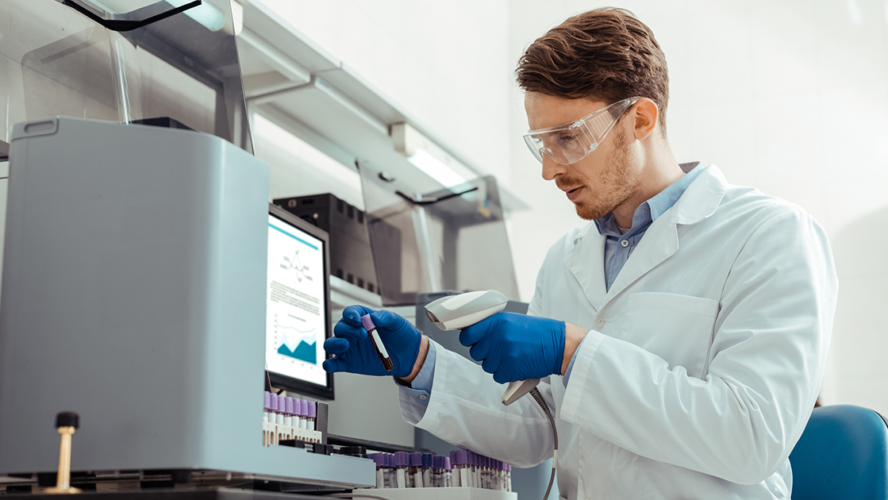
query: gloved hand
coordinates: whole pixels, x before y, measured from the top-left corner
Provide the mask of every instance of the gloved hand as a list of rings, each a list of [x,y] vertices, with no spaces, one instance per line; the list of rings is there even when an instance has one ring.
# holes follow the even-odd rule
[[[504,312],[493,315],[482,321],[463,330],[458,338],[463,346],[471,346],[470,356],[477,361],[483,361],[482,367],[485,372],[492,373],[496,382],[505,383],[514,381],[541,378],[554,374],[560,374],[565,346],[565,322],[513,313]]]
[[[343,317],[334,328],[334,337],[326,340],[323,348],[336,357],[324,361],[323,367],[326,372],[346,372],[370,375],[407,377],[412,371],[419,353],[422,335],[420,331],[399,315],[386,311],[375,311],[362,306],[349,306],[343,312]],[[362,326],[361,317],[369,312],[394,366],[392,371],[386,371],[366,331]]]

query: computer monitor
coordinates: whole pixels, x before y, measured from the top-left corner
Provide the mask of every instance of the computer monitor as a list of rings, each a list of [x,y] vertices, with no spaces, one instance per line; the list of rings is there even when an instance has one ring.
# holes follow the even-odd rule
[[[266,340],[266,364],[271,383],[274,387],[333,400],[333,377],[322,369],[322,363],[327,358],[322,344],[331,334],[329,275],[329,238],[326,232],[273,205],[269,205]]]

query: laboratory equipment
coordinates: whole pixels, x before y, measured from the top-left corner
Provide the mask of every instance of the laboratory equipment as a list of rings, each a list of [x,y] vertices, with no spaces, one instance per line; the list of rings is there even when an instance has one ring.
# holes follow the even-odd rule
[[[31,475],[55,469],[51,438],[42,429],[62,409],[73,409],[82,417],[74,463],[75,479],[86,482],[100,473],[107,478],[119,477],[122,471],[139,471],[146,482],[159,481],[157,470],[180,471],[177,481],[199,481],[212,471],[235,480],[262,478],[340,488],[375,484],[372,463],[346,457],[316,457],[298,449],[262,446],[257,427],[266,414],[263,395],[269,215],[267,165],[225,140],[198,132],[62,117],[19,123],[13,132],[6,237],[4,257],[3,290],[0,317],[0,474]],[[119,394],[139,394],[121,406]]]
[[[370,240],[384,305],[414,305],[418,294],[451,290],[497,289],[514,300],[519,296],[499,190],[493,177],[478,178],[456,186],[445,188],[394,178],[363,162],[359,162]],[[398,249],[391,248],[396,239],[401,244]]]
[[[82,490],[70,486],[71,461],[72,445],[72,437],[79,426],[79,415],[72,412],[61,412],[56,417],[56,425],[58,432],[61,436],[59,462],[56,486],[45,490],[49,493],[64,494],[71,494],[80,493]]]
[[[329,293],[329,238],[327,233],[271,203],[268,207],[267,234],[268,245],[267,268],[267,306],[265,323],[266,341],[266,363],[271,386],[328,399],[334,397],[333,376],[321,368],[327,353],[323,349],[323,341],[332,335]]]
[[[376,352],[386,371],[393,371],[394,365],[389,356],[384,344],[379,336],[375,325],[369,313],[361,317],[361,321],[363,326],[366,330]]]
[[[443,297],[425,306],[427,317],[442,330],[465,328],[503,310],[508,300],[500,292],[492,291],[470,292],[454,296]],[[550,421],[553,432],[554,442],[554,455],[549,483],[543,499],[547,498],[553,484],[557,465],[558,445],[558,434],[553,415],[548,405],[536,387],[541,379],[531,379],[527,380],[510,382],[502,397],[503,405],[510,405],[526,394],[530,394],[544,412]]]
[[[274,199],[274,204],[325,231],[329,234],[330,244],[331,274],[341,279],[373,293],[379,292],[365,215],[362,210],[329,193]],[[389,251],[400,251],[400,241],[393,241]]]

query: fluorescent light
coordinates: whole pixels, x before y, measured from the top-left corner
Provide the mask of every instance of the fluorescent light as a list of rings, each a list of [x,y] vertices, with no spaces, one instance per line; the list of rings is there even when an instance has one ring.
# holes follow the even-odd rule
[[[415,153],[407,158],[409,162],[441,184],[445,187],[452,187],[466,182],[468,180],[458,174],[452,169],[423,149],[416,149]]]
[[[427,175],[445,187],[449,188],[466,182],[477,177],[476,173],[461,163],[431,140],[426,137],[410,125],[406,123],[392,125],[390,133],[395,149],[405,155],[408,161]]]

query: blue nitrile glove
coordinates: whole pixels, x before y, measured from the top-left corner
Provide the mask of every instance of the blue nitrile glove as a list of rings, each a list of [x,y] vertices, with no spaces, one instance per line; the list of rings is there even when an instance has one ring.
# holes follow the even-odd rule
[[[386,311],[375,311],[362,306],[349,306],[343,312],[343,317],[334,328],[334,337],[326,340],[323,348],[336,357],[324,361],[323,367],[326,372],[347,372],[369,375],[406,377],[411,373],[419,353],[422,335],[420,331],[399,315]],[[369,313],[394,366],[392,371],[386,371],[378,356],[366,329],[362,326],[361,317]]]
[[[471,346],[470,356],[477,361],[483,361],[482,366],[483,370],[494,375],[494,380],[500,384],[520,380],[535,379],[561,373],[565,341],[565,322],[513,313],[503,312],[494,315],[463,330],[458,338],[463,346]]]

